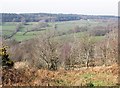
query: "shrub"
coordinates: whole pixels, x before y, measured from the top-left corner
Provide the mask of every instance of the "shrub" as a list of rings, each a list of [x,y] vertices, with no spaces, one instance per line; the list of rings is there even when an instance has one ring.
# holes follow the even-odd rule
[[[12,68],[14,66],[14,62],[9,58],[9,54],[7,54],[7,51],[5,46],[3,46],[2,50],[1,48],[1,53],[0,54],[2,58],[2,67],[5,68]]]
[[[90,87],[94,87],[94,84],[91,82],[85,84],[87,85],[85,86]]]

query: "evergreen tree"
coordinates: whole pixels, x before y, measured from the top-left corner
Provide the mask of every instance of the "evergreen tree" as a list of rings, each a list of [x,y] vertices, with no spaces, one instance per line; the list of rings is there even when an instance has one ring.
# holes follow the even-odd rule
[[[1,54],[2,58],[2,67],[5,68],[12,68],[14,66],[14,62],[9,58],[9,54],[7,54],[7,51],[5,47],[4,47],[0,50],[2,50]]]

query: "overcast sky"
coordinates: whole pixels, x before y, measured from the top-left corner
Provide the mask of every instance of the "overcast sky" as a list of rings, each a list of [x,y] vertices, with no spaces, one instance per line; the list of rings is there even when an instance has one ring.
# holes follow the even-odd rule
[[[39,12],[48,13],[68,13],[77,14],[94,15],[117,15],[118,13],[118,1],[120,0],[1,0],[0,3],[1,8],[1,12],[8,13],[41,13]]]

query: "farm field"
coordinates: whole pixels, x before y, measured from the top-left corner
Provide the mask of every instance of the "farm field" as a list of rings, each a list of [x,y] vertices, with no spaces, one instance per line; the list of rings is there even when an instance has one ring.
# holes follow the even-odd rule
[[[46,30],[51,30],[55,29],[54,26],[57,25],[57,26],[56,30],[60,33],[64,33],[69,31],[70,30],[75,29],[76,26],[83,27],[88,27],[89,31],[90,30],[95,27],[99,26],[101,27],[105,27],[110,23],[104,22],[106,23],[96,21],[94,20],[89,21],[85,20],[78,20],[80,21],[75,21],[59,22],[50,22],[46,24],[50,25],[48,27],[44,27],[45,30],[37,31],[33,31],[27,32],[24,36],[23,34],[28,30],[30,30],[35,27],[39,25],[39,22],[29,22],[25,24],[27,25],[23,25],[21,26],[19,31],[12,37],[10,38],[13,39],[14,39],[18,41],[22,41],[27,40],[33,38],[38,35],[39,35],[43,32],[46,32]],[[8,36],[12,34],[16,29],[17,25],[21,22],[5,22],[4,24],[3,22],[2,29],[2,36]],[[78,33],[80,32],[74,34],[76,35],[74,36],[79,37],[83,34],[84,34],[84,32],[82,33]],[[65,38],[63,37],[66,36],[66,35],[62,35],[57,37],[61,38]],[[96,35],[96,38],[100,39],[104,36],[99,36],[97,37]],[[71,35],[68,35],[69,37],[72,36],[73,38],[73,33],[69,34]]]

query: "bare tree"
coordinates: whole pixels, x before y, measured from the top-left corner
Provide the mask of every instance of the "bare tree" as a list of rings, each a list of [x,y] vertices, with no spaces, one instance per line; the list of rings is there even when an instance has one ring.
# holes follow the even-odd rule
[[[94,45],[95,43],[92,39],[92,37],[86,34],[87,35],[83,36],[80,42],[81,42],[81,54],[84,61],[85,59],[86,67],[89,67],[90,62],[92,62],[94,58]],[[94,64],[93,63],[93,65],[94,65]]]
[[[103,40],[100,48],[102,52],[102,58],[103,64],[108,65],[112,64],[113,63],[117,62],[118,54],[118,45],[117,38],[117,34],[113,33],[115,32],[113,31],[111,32],[107,35],[105,36],[105,40]],[[117,33],[117,32],[116,31],[116,33]]]
[[[57,70],[58,65],[59,61],[59,54],[60,56],[59,51],[59,45],[58,41],[54,39],[54,34],[55,36],[54,32],[53,30],[53,32],[49,32],[49,34],[47,31],[47,33],[43,35],[38,37],[37,40],[38,38],[37,49],[36,51],[40,51],[38,52],[39,54],[40,59],[45,60],[43,61],[47,64],[47,68],[51,70]]]
[[[75,68],[75,64],[76,66],[79,62],[79,52],[80,54],[79,49],[79,44],[77,40],[78,39],[74,39],[74,41],[72,42],[67,42],[63,44],[61,49],[62,51],[61,52],[61,56],[63,59],[62,60],[64,61],[62,61],[64,64],[64,68],[67,70],[74,69]]]

